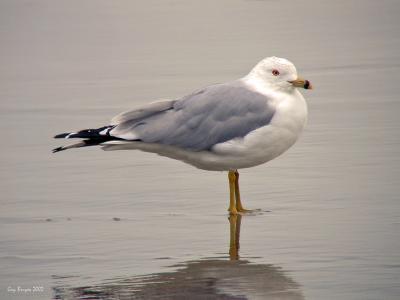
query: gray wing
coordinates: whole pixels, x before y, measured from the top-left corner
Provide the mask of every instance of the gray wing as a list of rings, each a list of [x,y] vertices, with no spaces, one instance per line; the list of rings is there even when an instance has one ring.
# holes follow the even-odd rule
[[[110,131],[110,135],[125,139],[142,141],[148,143],[156,143],[175,146],[196,151],[207,150],[216,144],[236,138],[243,137],[253,130],[268,124],[274,115],[275,109],[264,95],[250,90],[240,82],[234,82],[225,84],[213,85],[175,101],[159,105],[162,110],[142,115],[138,118],[134,115],[133,119],[121,118],[119,124]]]
[[[136,122],[151,116],[158,113],[162,112],[171,108],[173,104],[176,100],[162,100],[153,102],[136,109],[124,112],[112,118],[110,125],[116,125],[121,124],[127,122]]]

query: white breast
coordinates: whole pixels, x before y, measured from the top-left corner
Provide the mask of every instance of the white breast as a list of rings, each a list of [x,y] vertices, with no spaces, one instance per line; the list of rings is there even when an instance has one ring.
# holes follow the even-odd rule
[[[279,95],[280,101],[276,103],[276,112],[273,118],[269,124],[258,129],[250,133],[243,138],[233,140],[213,146],[213,152],[224,157],[223,163],[228,163],[228,157],[232,157],[229,168],[237,169],[250,167],[264,163],[280,155],[290,148],[296,141],[300,135],[307,121],[307,108],[306,103],[302,95],[295,89],[293,94]]]
[[[306,102],[304,98],[300,92],[296,88],[291,95],[290,93],[285,97],[277,104],[276,108],[276,112],[271,122],[271,125],[279,128],[284,129],[292,133],[297,138],[302,131],[307,121],[307,115],[308,115]]]

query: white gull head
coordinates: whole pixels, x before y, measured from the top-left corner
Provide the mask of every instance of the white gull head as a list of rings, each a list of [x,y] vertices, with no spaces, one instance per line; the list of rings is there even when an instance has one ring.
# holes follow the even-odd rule
[[[298,77],[296,68],[293,63],[286,59],[272,56],[274,57],[268,57],[259,62],[250,72],[246,77],[246,79],[254,82],[255,80],[259,84],[261,84],[271,89],[292,91],[296,87],[301,87],[307,89],[311,89],[311,84],[307,81]]]

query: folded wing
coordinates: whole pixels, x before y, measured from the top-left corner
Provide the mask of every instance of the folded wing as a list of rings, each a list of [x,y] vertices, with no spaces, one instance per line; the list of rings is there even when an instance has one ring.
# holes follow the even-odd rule
[[[209,150],[215,145],[233,139],[243,137],[252,131],[268,124],[274,115],[275,110],[266,96],[248,89],[242,82],[229,83],[210,86],[178,100],[172,100],[155,102],[139,109],[123,113],[112,119],[112,127],[107,134],[118,139],[170,145],[194,151]]]

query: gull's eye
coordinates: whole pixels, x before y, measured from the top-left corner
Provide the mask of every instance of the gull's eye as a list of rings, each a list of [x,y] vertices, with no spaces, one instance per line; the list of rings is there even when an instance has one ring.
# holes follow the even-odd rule
[[[273,69],[272,72],[273,75],[276,76],[280,75],[280,73],[277,69]]]

